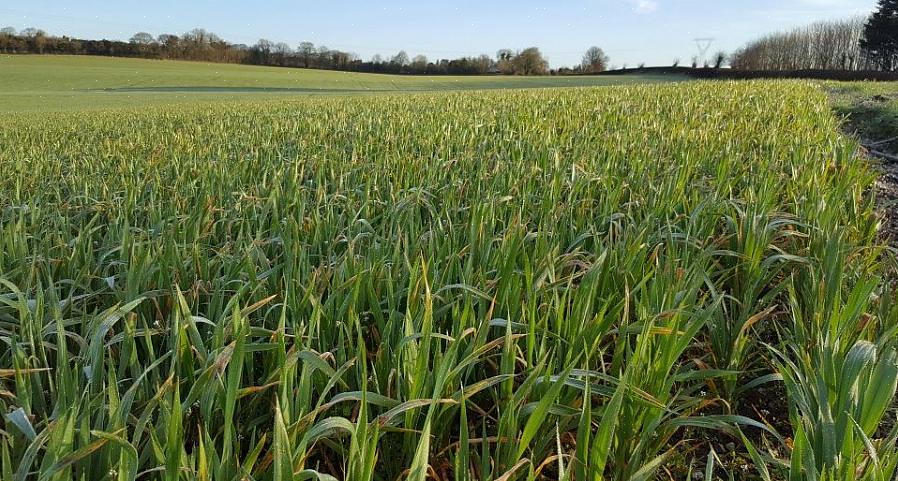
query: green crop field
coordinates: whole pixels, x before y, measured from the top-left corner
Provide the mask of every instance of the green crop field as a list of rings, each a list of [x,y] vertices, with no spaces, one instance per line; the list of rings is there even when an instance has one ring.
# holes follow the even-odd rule
[[[209,87],[318,89],[331,91],[456,89],[455,79],[406,78],[164,62],[58,58],[44,68],[32,57],[3,57],[0,132],[0,479],[17,481],[96,480],[618,480],[691,479],[890,480],[898,462],[890,405],[898,383],[893,255],[879,242],[873,171],[856,156],[857,143],[844,135],[821,87],[807,82],[693,82],[589,88],[321,96],[166,91]],[[457,79],[467,89],[543,86],[600,79]]]
[[[498,76],[478,77],[377,75],[330,71],[172,61],[74,56],[1,55],[0,60],[0,112],[45,111],[72,111],[103,108],[184,103],[205,103],[264,97],[290,98],[299,95],[327,94],[338,95],[401,92],[590,86],[677,81],[681,77],[658,75],[610,77],[590,76],[568,77],[506,77]]]

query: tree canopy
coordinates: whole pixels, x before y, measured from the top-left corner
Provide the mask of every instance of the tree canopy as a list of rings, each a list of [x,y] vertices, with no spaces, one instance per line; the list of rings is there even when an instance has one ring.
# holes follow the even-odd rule
[[[869,59],[877,65],[881,70],[892,71],[898,67],[898,0],[880,0],[877,9],[865,24],[863,36],[860,43]]]

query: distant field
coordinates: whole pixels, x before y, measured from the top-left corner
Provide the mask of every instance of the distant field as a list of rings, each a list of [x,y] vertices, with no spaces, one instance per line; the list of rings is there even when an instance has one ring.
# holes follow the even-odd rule
[[[621,77],[593,77],[403,76],[191,62],[76,56],[62,56],[0,55],[0,111],[58,111],[158,104],[217,101],[254,96],[288,96],[318,94],[353,94],[396,92],[597,86],[676,81],[686,77],[666,75],[637,75]]]

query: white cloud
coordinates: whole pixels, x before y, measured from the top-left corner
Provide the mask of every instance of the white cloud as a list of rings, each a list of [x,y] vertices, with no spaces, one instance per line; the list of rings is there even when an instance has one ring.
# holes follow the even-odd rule
[[[628,0],[633,6],[635,12],[639,14],[645,14],[655,12],[658,8],[658,3],[654,0]]]

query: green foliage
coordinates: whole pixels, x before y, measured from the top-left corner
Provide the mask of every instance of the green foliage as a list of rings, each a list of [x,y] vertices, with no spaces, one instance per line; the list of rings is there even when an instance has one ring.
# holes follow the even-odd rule
[[[877,221],[869,191],[875,176],[854,157],[854,142],[841,137],[823,93],[804,82],[716,82],[657,86],[304,99],[71,114],[17,114],[0,119],[0,124],[0,373],[0,475],[3,479],[394,480],[653,479],[661,469],[736,477],[723,452],[699,449],[699,437],[723,437],[746,445],[741,463],[753,463],[762,479],[789,473],[795,479],[888,479],[895,467],[895,438],[878,430],[896,385],[895,313],[876,236]],[[782,380],[789,401],[781,407],[791,426],[767,425],[754,391]]]
[[[886,71],[893,71],[898,65],[898,1],[892,0],[879,0],[876,11],[870,17],[865,25],[864,32],[860,44],[866,54],[874,64]]]

